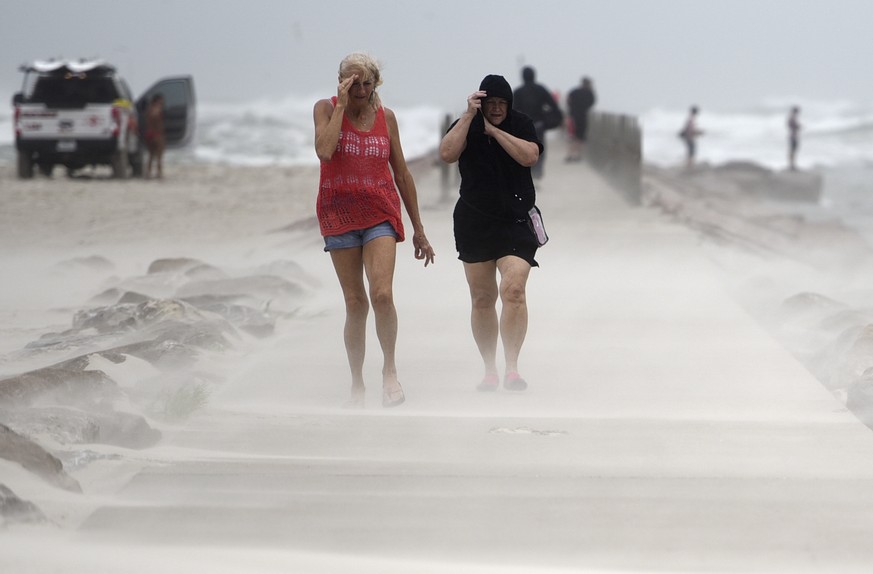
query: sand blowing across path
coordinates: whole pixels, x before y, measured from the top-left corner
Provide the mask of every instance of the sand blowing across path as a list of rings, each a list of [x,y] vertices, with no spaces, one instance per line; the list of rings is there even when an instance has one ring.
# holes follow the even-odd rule
[[[868,538],[873,531],[873,436],[836,397],[737,300],[731,268],[759,257],[745,248],[713,257],[713,245],[659,208],[632,206],[585,164],[563,164],[556,145],[537,193],[551,241],[538,255],[529,286],[530,325],[520,367],[531,386],[525,393],[474,391],[483,369],[469,331],[469,296],[452,241],[451,201],[441,201],[440,172],[422,161],[416,171],[424,224],[437,253],[436,265],[424,269],[407,242],[399,247],[394,292],[399,316],[398,366],[408,403],[391,410],[380,408],[378,345],[372,325],[368,336],[367,409],[343,410],[350,382],[342,343],[343,303],[313,218],[317,169],[170,166],[165,181],[51,180],[14,181],[10,170],[0,171],[0,258],[5,280],[0,288],[0,380],[27,372],[63,372],[89,385],[88,400],[61,384],[51,387],[56,405],[25,395],[2,415],[61,461],[68,481],[59,487],[9,461],[0,461],[0,483],[39,509],[40,519],[9,524],[0,540],[0,569],[4,572],[269,572],[638,572],[665,571],[862,572],[873,560]]]

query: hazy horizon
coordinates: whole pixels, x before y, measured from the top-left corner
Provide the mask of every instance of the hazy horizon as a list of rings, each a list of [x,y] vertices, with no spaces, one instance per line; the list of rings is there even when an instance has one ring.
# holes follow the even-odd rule
[[[684,107],[692,103],[715,110],[754,105],[769,98],[870,101],[873,79],[861,62],[870,44],[866,28],[873,17],[873,5],[861,0],[793,2],[786,0],[736,0],[718,5],[687,0],[589,2],[547,1],[515,6],[497,2],[413,4],[401,6],[381,0],[361,4],[254,0],[244,3],[221,0],[215,2],[160,0],[151,4],[98,0],[67,4],[38,0],[5,6],[0,31],[5,47],[0,53],[0,96],[8,103],[21,82],[18,65],[38,59],[100,57],[117,65],[137,95],[163,75],[193,74],[200,102],[240,102],[287,95],[322,97],[334,93],[337,64],[349,51],[367,51],[382,61],[385,84],[381,89],[386,105],[433,104],[455,112],[486,73],[500,73],[517,86],[521,65],[534,65],[540,82],[565,95],[585,75],[593,77],[601,109],[637,114],[654,107]]]

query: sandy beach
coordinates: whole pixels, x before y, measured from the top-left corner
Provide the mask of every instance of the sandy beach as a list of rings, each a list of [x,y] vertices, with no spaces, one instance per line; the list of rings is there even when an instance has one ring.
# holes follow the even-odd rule
[[[399,370],[409,401],[397,410],[380,409],[378,351],[372,325],[369,336],[367,409],[343,410],[349,384],[341,338],[342,298],[313,219],[318,169],[169,164],[164,181],[115,181],[102,176],[16,181],[11,167],[0,167],[0,262],[6,279],[0,287],[0,382],[39,380],[42,392],[1,392],[0,423],[61,461],[63,468],[0,459],[0,481],[20,502],[3,517],[0,563],[2,572],[248,572],[863,572],[873,558],[866,541],[873,530],[873,434],[845,404],[869,365],[866,299],[872,259],[869,246],[838,223],[799,215],[798,206],[745,196],[731,187],[731,175],[704,169],[695,177],[661,168],[646,170],[643,206],[632,205],[586,164],[563,165],[557,141],[537,193],[552,240],[541,252],[530,283],[531,322],[522,362],[531,391],[483,396],[473,390],[482,369],[468,328],[468,295],[451,236],[451,208],[431,159],[414,164],[422,216],[437,253],[436,266],[424,269],[407,242],[399,246],[395,286],[400,325]]]

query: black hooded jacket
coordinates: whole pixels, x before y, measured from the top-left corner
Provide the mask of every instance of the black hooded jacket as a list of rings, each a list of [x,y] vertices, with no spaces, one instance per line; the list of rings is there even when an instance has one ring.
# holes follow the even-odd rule
[[[467,135],[466,146],[459,158],[459,169],[461,177],[460,198],[475,210],[488,214],[498,219],[511,220],[523,220],[535,202],[535,190],[530,168],[519,164],[495,141],[485,134],[483,117],[480,112],[472,121]],[[528,116],[512,108],[512,89],[502,76],[487,76],[480,87],[490,96],[505,98],[509,103],[508,115],[498,128],[518,138],[536,143],[541,153],[544,147],[538,138],[532,121]]]

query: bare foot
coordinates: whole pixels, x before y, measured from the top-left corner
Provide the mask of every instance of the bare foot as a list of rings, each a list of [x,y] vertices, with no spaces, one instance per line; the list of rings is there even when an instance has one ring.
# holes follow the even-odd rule
[[[345,403],[344,408],[355,409],[363,409],[365,406],[365,387],[362,385],[352,385],[351,390],[350,399]]]
[[[383,387],[383,407],[388,408],[398,406],[405,402],[405,396],[400,383],[395,381],[397,385],[392,388]]]

